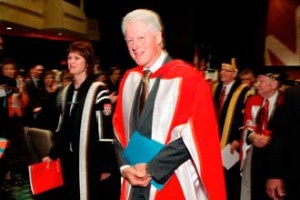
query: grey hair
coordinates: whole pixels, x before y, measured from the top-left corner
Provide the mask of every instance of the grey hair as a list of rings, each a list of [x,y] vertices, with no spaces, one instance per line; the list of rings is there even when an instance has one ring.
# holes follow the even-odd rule
[[[147,9],[137,9],[135,10],[130,12],[123,17],[121,27],[123,35],[125,36],[126,27],[128,23],[134,21],[138,21],[142,23],[148,27],[151,31],[155,32],[159,31],[163,32],[163,25],[160,16],[154,11]]]

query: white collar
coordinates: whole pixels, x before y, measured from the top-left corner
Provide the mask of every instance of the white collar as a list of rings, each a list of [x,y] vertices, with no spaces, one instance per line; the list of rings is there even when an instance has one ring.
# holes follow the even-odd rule
[[[165,51],[162,51],[160,56],[159,57],[154,63],[153,65],[148,68],[144,68],[143,70],[150,70],[152,73],[158,70],[163,64],[165,60],[168,55],[169,54]]]
[[[279,94],[278,90],[276,90],[274,94],[272,96],[268,98],[263,98],[265,99],[263,100],[268,99],[270,104],[273,105],[275,104],[273,103],[275,103],[277,99]]]
[[[228,84],[227,85],[223,84],[223,87],[226,87],[225,92],[226,96],[228,94],[231,89],[231,88],[233,85],[235,81],[234,79],[233,81]]]

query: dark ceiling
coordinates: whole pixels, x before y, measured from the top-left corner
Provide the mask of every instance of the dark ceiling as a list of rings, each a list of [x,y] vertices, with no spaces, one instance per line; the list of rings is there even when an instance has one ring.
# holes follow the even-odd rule
[[[90,17],[99,19],[102,51],[103,56],[102,61],[105,63],[115,63],[119,65],[131,65],[123,39],[120,31],[120,27],[122,16],[132,9],[139,8],[150,8],[155,10],[160,13],[165,26],[165,31],[167,50],[175,57],[181,57],[191,62],[193,57],[194,46],[198,44],[200,51],[200,57],[208,54],[212,54],[212,60],[216,66],[220,62],[233,57],[238,57],[239,63],[245,65],[262,65],[263,53],[264,32],[268,0],[239,1],[235,0],[227,1],[208,0],[204,1],[190,1],[192,0],[166,2],[162,0],[110,0],[110,5],[104,5],[108,2],[93,0],[86,0],[86,11]]]
[[[95,42],[96,51],[99,56],[102,68],[107,69],[113,65],[117,65],[125,69],[132,67],[134,64],[127,51],[120,28],[122,18],[127,12],[137,8],[150,8],[155,10],[161,15],[165,28],[165,34],[166,48],[174,58],[182,58],[188,61],[192,61],[194,53],[194,47],[197,45],[200,51],[199,57],[206,57],[209,53],[212,57],[212,67],[219,68],[219,63],[236,56],[241,67],[255,66],[262,65],[263,61],[263,56],[264,34],[267,5],[268,0],[254,0],[245,2],[236,0],[226,1],[209,0],[193,1],[189,0],[168,2],[164,0],[110,0],[109,2],[96,0],[85,0],[84,8],[88,18],[99,19],[100,42]],[[16,58],[24,67],[36,61],[45,63],[52,68],[58,66],[60,61],[66,58],[65,51],[69,43],[68,41],[56,41],[55,43],[44,39],[25,39],[6,36],[5,41],[5,56]]]

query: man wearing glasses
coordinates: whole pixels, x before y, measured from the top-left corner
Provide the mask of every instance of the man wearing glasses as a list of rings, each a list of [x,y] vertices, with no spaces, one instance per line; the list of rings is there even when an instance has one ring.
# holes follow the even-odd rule
[[[241,177],[240,177],[238,157],[239,153],[238,153],[240,145],[240,129],[243,125],[243,111],[246,98],[248,94],[249,88],[246,84],[242,84],[238,79],[238,71],[235,58],[233,58],[230,63],[222,63],[219,74],[219,80],[214,87],[214,100],[216,109],[216,113],[218,114],[219,131],[221,140],[221,145],[220,143],[222,154],[225,149],[229,149],[229,155],[236,155],[236,162],[231,166],[226,166],[225,163],[229,157],[223,157],[223,163],[225,174],[226,185],[227,195],[227,199],[234,200],[239,199],[240,183]]]

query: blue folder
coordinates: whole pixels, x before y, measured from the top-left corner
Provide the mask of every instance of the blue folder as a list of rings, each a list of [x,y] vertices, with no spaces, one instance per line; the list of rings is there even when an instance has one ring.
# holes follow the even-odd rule
[[[124,150],[123,153],[124,158],[127,160],[130,165],[134,165],[138,163],[147,163],[153,159],[159,152],[164,146],[163,144],[154,140],[152,140],[144,136],[140,133],[136,131],[136,132],[133,133],[127,146]],[[151,184],[157,188],[159,190],[163,188],[164,184],[160,184],[156,182],[156,181],[152,179]]]

